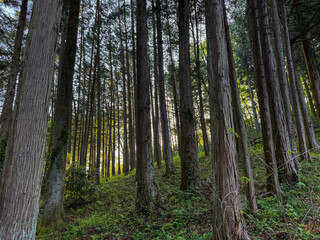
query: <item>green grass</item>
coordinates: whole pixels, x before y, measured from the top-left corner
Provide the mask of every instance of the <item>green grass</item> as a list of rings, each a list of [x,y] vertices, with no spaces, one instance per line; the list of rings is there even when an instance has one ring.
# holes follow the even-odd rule
[[[107,181],[103,178],[97,192],[89,198],[89,203],[75,210],[67,209],[64,223],[56,226],[41,236],[37,236],[37,239],[67,239],[166,239],[212,239],[212,233],[213,199],[210,193],[210,188],[207,184],[203,184],[203,189],[197,189],[187,192],[180,191],[180,158],[175,156],[174,161],[177,168],[177,174],[164,178],[165,167],[159,170],[155,167],[160,198],[160,205],[153,210],[147,218],[138,215],[135,211],[136,186],[135,181],[135,171],[126,176],[122,175],[113,177]],[[302,162],[303,170],[300,174],[301,182],[295,186],[281,185],[284,196],[267,196],[265,192],[265,170],[260,158],[262,154],[261,146],[251,150],[256,187],[259,211],[253,214],[246,207],[246,201],[243,196],[243,211],[250,236],[254,239],[275,239],[283,231],[298,239],[320,239],[320,227],[313,229],[320,214],[320,173],[319,154],[312,153],[313,162]],[[203,183],[210,178],[212,173],[210,159],[199,153],[201,177]],[[240,169],[240,179],[242,192],[246,180],[241,178],[241,166]]]

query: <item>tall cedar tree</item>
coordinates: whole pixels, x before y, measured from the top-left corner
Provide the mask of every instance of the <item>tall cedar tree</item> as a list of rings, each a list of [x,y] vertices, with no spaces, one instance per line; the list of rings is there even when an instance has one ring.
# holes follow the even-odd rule
[[[197,142],[195,130],[195,124],[192,92],[190,70],[190,53],[189,30],[189,1],[185,0],[179,0],[178,3],[179,49],[179,65],[180,99],[180,126],[183,131],[181,131],[181,147],[180,151],[181,157],[181,189],[183,190],[201,186],[200,185],[199,166],[197,148]]]
[[[271,117],[273,129],[273,136],[276,143],[276,152],[278,163],[278,167],[284,166],[284,174],[283,176],[284,180],[291,184],[295,184],[300,181],[294,162],[292,160],[290,144],[290,139],[289,139],[283,102],[280,90],[279,80],[277,71],[276,66],[274,53],[272,45],[269,21],[266,0],[261,0],[257,5],[260,24],[261,47],[262,51],[262,56],[265,70],[266,82],[270,105],[272,108],[270,112],[271,113]]]
[[[147,23],[146,0],[136,0],[137,8],[136,12],[137,16],[137,23],[136,27],[137,37],[137,92],[136,101],[137,99],[136,108],[136,123],[137,133],[136,137],[137,145],[137,209],[139,213],[145,214],[147,209],[153,206],[157,198],[157,189],[154,172],[154,165],[152,153],[151,134],[150,109],[150,94],[149,89],[150,75],[148,63],[148,32]]]
[[[43,171],[43,165],[45,152],[46,136],[48,121],[49,93],[51,88],[52,72],[54,64],[55,54],[55,45],[57,37],[57,31],[61,17],[62,5],[62,0],[52,0],[48,1],[35,1],[29,31],[23,69],[17,97],[17,103],[14,113],[14,124],[9,137],[4,168],[3,180],[0,189],[1,194],[0,199],[0,238],[4,240],[15,239],[20,239],[27,240],[35,238],[39,207],[40,193]]]
[[[156,8],[157,30],[157,41],[158,53],[159,79],[158,77],[159,83],[158,82],[159,91],[160,113],[161,120],[162,138],[163,151],[163,155],[166,165],[166,174],[175,174],[175,167],[173,162],[173,158],[170,139],[169,130],[166,101],[165,92],[165,80],[164,73],[163,50],[162,26],[161,11],[161,0],[156,0]]]
[[[253,58],[254,67],[257,78],[256,79],[258,98],[260,108],[261,126],[262,130],[263,146],[266,165],[267,185],[267,191],[275,192],[276,193],[280,193],[280,188],[278,176],[278,171],[275,154],[275,148],[273,140],[272,128],[270,111],[269,100],[269,96],[268,96],[265,78],[265,74],[262,56],[259,25],[257,8],[255,0],[247,0],[248,16],[249,28],[251,47]]]
[[[73,6],[69,11],[68,23],[66,39],[66,43],[63,55],[64,59],[62,62],[61,74],[58,81],[57,96],[57,101],[54,119],[54,125],[53,146],[51,155],[47,162],[49,164],[48,168],[47,189],[45,197],[45,207],[43,216],[41,226],[46,227],[51,226],[61,219],[63,212],[63,204],[65,180],[65,175],[67,151],[68,135],[68,127],[73,113],[69,110],[72,103],[72,87],[76,52],[77,42],[77,34],[79,18],[80,0],[71,0],[71,5]]]

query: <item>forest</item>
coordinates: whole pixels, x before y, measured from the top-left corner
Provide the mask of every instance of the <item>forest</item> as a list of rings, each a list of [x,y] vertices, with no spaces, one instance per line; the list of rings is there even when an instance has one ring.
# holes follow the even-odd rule
[[[320,0],[49,0],[0,0],[0,240],[96,240],[101,239],[138,240],[196,239],[209,240],[305,240],[320,239]]]

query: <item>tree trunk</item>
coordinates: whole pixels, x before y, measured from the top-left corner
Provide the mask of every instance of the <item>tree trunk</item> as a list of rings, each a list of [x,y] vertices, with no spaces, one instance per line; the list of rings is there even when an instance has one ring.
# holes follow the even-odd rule
[[[197,141],[195,131],[195,125],[192,92],[190,70],[190,58],[189,25],[189,2],[186,0],[179,0],[178,3],[179,49],[179,65],[180,99],[180,125],[183,130],[181,133],[181,147],[180,151],[181,155],[181,189],[184,190],[200,186],[199,166],[198,157]]]
[[[296,81],[297,83],[297,77],[294,64],[293,62],[293,58],[291,50],[290,38],[289,33],[287,22],[287,16],[285,2],[282,0],[280,0],[282,16],[282,20],[283,26],[286,50],[287,62],[289,76],[293,106],[293,108],[297,130],[298,139],[299,145],[300,159],[303,160],[310,158],[310,154],[308,151],[305,136],[305,130],[302,117],[301,109],[298,97],[297,90]],[[275,1],[276,0],[272,0],[272,6],[274,10],[276,16],[278,13],[277,5]],[[301,166],[297,158],[295,162],[297,169],[301,170]],[[280,33],[280,25],[279,27],[279,35]]]
[[[295,137],[295,132],[293,119],[291,109],[290,97],[289,92],[289,85],[285,68],[285,62],[283,53],[283,49],[281,36],[280,23],[278,12],[277,4],[276,4],[275,0],[270,0],[271,4],[271,11],[273,26],[274,44],[275,52],[274,50],[275,56],[276,64],[282,99],[283,101],[284,113],[286,120],[289,140],[290,142],[290,149],[292,153],[291,156],[296,160],[295,162],[301,169],[301,167],[296,156],[297,152],[296,142]],[[292,104],[293,106],[293,102],[291,100]],[[298,117],[295,115],[296,119]]]
[[[137,0],[137,12],[136,10],[137,18],[137,96],[137,102],[136,106],[137,116],[136,122],[137,134],[137,203],[137,211],[143,214],[147,214],[148,208],[153,207],[155,202],[157,199],[157,188],[155,180],[153,159],[152,155],[151,134],[150,109],[150,99],[149,86],[150,76],[148,62],[148,53],[147,49],[148,35],[147,23],[146,0]]]
[[[129,161],[128,142],[127,135],[128,137],[127,130],[127,105],[126,82],[126,78],[125,73],[126,75],[125,67],[124,48],[123,44],[122,29],[121,19],[119,13],[119,21],[120,41],[121,61],[121,68],[123,84],[123,90],[122,88],[123,94],[123,116],[124,114],[123,123],[123,130],[124,128],[123,136],[124,134],[123,143],[123,172],[127,175],[129,172],[130,168]],[[120,11],[120,0],[118,2],[118,7]]]
[[[29,31],[23,69],[18,91],[16,107],[14,111],[13,121],[7,148],[4,168],[0,190],[0,238],[4,240],[15,239],[35,239],[36,228],[39,208],[39,201],[42,178],[48,120],[49,96],[53,71],[55,55],[55,46],[62,7],[62,1],[56,0],[50,1],[35,1]]]
[[[265,78],[264,63],[263,65],[262,56],[260,33],[257,9],[257,4],[256,0],[247,0],[249,24],[250,39],[253,59],[254,67],[256,74],[257,92],[260,109],[261,125],[262,130],[263,146],[266,165],[267,185],[267,191],[271,191],[277,193],[281,192],[278,176],[278,170],[276,161],[272,130],[269,101],[269,97],[267,92],[267,88]]]
[[[49,166],[48,170],[47,189],[44,204],[44,212],[42,218],[41,227],[45,228],[51,226],[60,221],[63,214],[63,204],[65,180],[66,163],[68,139],[68,130],[72,115],[70,108],[72,104],[72,88],[76,51],[80,4],[80,0],[70,0],[73,7],[69,9],[68,25],[67,30],[66,43],[63,55],[64,59],[62,62],[61,75],[59,79],[57,93],[57,101],[54,119],[54,129],[52,153],[47,163]]]
[[[250,97],[252,108],[253,115],[255,127],[257,132],[260,132],[260,127],[257,116],[256,105],[254,98],[254,95],[252,89],[251,82],[249,74],[248,66],[246,66],[246,70],[247,80],[249,91]]]
[[[172,45],[171,41],[172,41],[170,24],[169,23],[168,3],[168,0],[166,0],[167,8],[166,14],[167,22],[168,30],[167,28],[168,34],[168,38],[169,44],[168,42],[169,47],[168,49],[170,58],[171,72],[171,82],[173,91],[174,111],[176,127],[176,132],[178,140],[178,151],[180,155],[181,138],[180,123],[179,113],[178,104],[178,96],[176,84],[175,75],[175,65],[173,57]]]
[[[162,139],[163,150],[163,154],[166,165],[166,174],[173,174],[176,172],[173,160],[169,130],[167,114],[167,110],[165,94],[165,79],[164,74],[163,51],[162,27],[161,12],[161,4],[160,0],[156,0],[156,7],[157,29],[157,39],[158,55],[159,77],[159,81],[158,85],[159,89],[160,113],[161,117]]]
[[[153,127],[154,155],[155,161],[157,164],[158,168],[161,168],[161,164],[162,158],[160,142],[159,127],[159,118],[160,120],[159,111],[158,90],[159,79],[158,62],[157,43],[156,39],[157,39],[156,35],[157,33],[155,15],[155,10],[153,10],[152,15],[153,37],[153,42],[154,64],[154,93],[155,97],[154,104],[154,108],[153,105],[152,91],[152,87],[151,85],[150,89],[152,105],[153,123]],[[152,5],[153,9],[155,8],[154,1],[155,0],[153,0]],[[150,83],[152,85],[151,80]]]
[[[210,152],[209,146],[209,142],[208,140],[206,126],[204,114],[204,108],[203,104],[202,89],[201,85],[202,79],[200,61],[199,35],[198,26],[198,13],[196,9],[195,12],[196,33],[195,35],[193,31],[194,49],[196,68],[197,82],[197,86],[199,101],[199,107],[200,123],[202,132],[203,142],[205,154],[207,156],[209,156]]]
[[[320,125],[320,75],[313,58],[311,50],[311,46],[309,40],[303,38],[302,43],[302,48],[304,53],[305,61],[306,63],[311,84],[311,88],[313,95],[313,99],[314,99],[317,116],[318,121],[318,125]]]
[[[283,178],[290,184],[295,184],[299,181],[299,177],[296,169],[294,163],[291,158],[290,145],[290,140],[288,134],[287,126],[283,103],[280,90],[280,86],[276,67],[275,58],[272,46],[271,39],[270,28],[269,23],[266,0],[263,0],[257,5],[259,14],[260,22],[261,47],[266,76],[266,82],[269,98],[270,106],[272,106],[271,115],[274,127],[273,130],[274,136],[273,136],[276,140],[276,153],[278,160],[278,166],[280,167],[284,166],[285,172]]]
[[[249,152],[249,148],[246,130],[241,107],[240,95],[238,85],[236,74],[235,64],[233,54],[231,40],[228,23],[227,20],[226,11],[224,8],[224,23],[226,38],[226,45],[228,57],[229,69],[229,74],[231,93],[231,98],[233,109],[233,117],[235,128],[235,130],[238,135],[236,139],[237,148],[238,148],[237,156],[243,166],[244,174],[249,180],[246,184],[246,195],[249,205],[253,212],[257,212],[257,203],[255,194],[255,190],[254,181],[251,164]]]
[[[215,189],[217,194],[215,204],[215,213],[213,227],[213,234],[215,239],[226,239],[230,240],[243,239],[250,239],[247,234],[241,220],[241,203],[240,198],[236,158],[235,134],[229,131],[234,128],[233,123],[233,117],[231,101],[231,95],[229,74],[228,51],[224,22],[223,0],[205,0],[205,9],[207,36],[208,52],[208,70],[210,74],[209,82],[210,90],[209,94],[210,98],[210,109],[214,118],[211,118],[211,129],[215,128],[216,136],[213,136],[213,158],[215,166]]]
[[[10,126],[12,122],[13,106],[15,94],[17,77],[19,72],[20,66],[20,59],[23,37],[24,30],[26,23],[26,19],[28,4],[28,0],[23,0],[20,7],[20,11],[18,24],[16,33],[12,58],[11,65],[10,73],[6,89],[6,92],[4,101],[0,120],[1,134],[0,138],[3,139],[3,138],[7,139]]]
[[[313,100],[310,93],[309,85],[306,78],[303,70],[301,69],[300,68],[300,73],[303,80],[303,81],[305,88],[306,93],[308,98],[309,106],[310,104],[310,110],[314,118],[317,119],[317,116],[313,102]],[[317,124],[318,126],[318,121]]]
[[[100,60],[100,40],[101,20],[101,11],[100,0],[97,0],[97,5],[96,9],[97,13],[97,52],[96,56],[97,66],[97,148],[96,155],[97,153],[96,159],[95,168],[97,172],[95,177],[96,179],[96,183],[100,185],[100,167],[101,147],[101,81],[100,77],[101,73]]]

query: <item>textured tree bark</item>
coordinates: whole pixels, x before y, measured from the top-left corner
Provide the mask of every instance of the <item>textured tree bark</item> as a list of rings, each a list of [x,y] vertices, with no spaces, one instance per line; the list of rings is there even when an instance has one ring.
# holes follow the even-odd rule
[[[161,164],[162,158],[160,142],[159,127],[159,122],[160,118],[159,113],[158,88],[159,81],[158,60],[157,42],[156,39],[157,39],[156,35],[157,33],[155,15],[155,11],[154,9],[153,11],[152,16],[153,36],[153,40],[154,62],[154,93],[155,97],[153,110],[153,127],[154,155],[155,161],[157,164],[158,168],[161,168]],[[152,2],[152,7],[153,9],[155,8],[154,0]],[[149,90],[152,91],[152,86]],[[152,96],[152,92],[151,93],[151,98],[152,100]],[[153,103],[153,99],[152,101],[152,105]]]
[[[0,238],[4,240],[19,239],[27,240],[36,238],[35,237],[39,205],[40,192],[43,172],[43,166],[45,151],[46,136],[48,121],[48,115],[49,101],[55,53],[55,47],[61,14],[62,6],[62,1],[56,0],[48,1],[35,1],[29,30],[23,69],[19,87],[17,103],[13,117],[14,121],[11,129],[7,147],[6,158],[0,191]]]
[[[66,159],[67,155],[68,135],[68,128],[71,120],[72,114],[70,107],[72,104],[72,87],[76,52],[77,42],[77,34],[79,18],[80,0],[71,0],[72,8],[70,8],[68,16],[68,23],[65,47],[63,55],[64,59],[62,62],[61,73],[58,84],[56,109],[54,119],[54,125],[53,146],[51,155],[47,163],[49,166],[48,170],[47,189],[45,196],[44,207],[44,212],[42,218],[41,227],[45,228],[51,226],[57,222],[60,221],[63,215],[63,204],[65,180]]]
[[[20,67],[20,59],[23,37],[24,30],[26,23],[26,19],[28,4],[28,0],[23,0],[20,7],[20,11],[18,24],[15,39],[11,65],[10,73],[6,89],[5,99],[3,105],[1,116],[0,120],[1,134],[0,138],[7,138],[8,131],[12,122],[13,106],[16,87],[16,82]]]
[[[194,114],[192,93],[190,71],[190,58],[189,27],[189,4],[187,0],[179,0],[178,3],[179,49],[179,65],[180,109],[180,125],[183,130],[181,133],[181,147],[180,151],[181,155],[181,189],[183,190],[201,186],[200,185],[199,166],[197,148],[197,141],[195,131],[195,123]]]
[[[159,81],[158,85],[159,89],[160,114],[162,134],[163,157],[165,161],[166,165],[166,174],[173,174],[176,172],[173,160],[169,130],[167,112],[166,100],[165,95],[165,79],[164,74],[163,51],[162,27],[161,12],[161,4],[160,0],[156,0],[156,4],[157,34],[158,59],[159,73]]]
[[[211,119],[212,128],[216,128],[215,132],[219,135],[213,137],[213,159],[215,162],[215,185],[216,191],[215,212],[213,230],[214,239],[226,239],[230,240],[243,239],[250,239],[241,220],[241,203],[240,198],[236,158],[235,135],[229,130],[234,128],[233,119],[231,94],[229,72],[228,51],[224,21],[223,0],[205,0],[205,9],[208,51],[213,51],[207,57],[216,57],[207,62],[214,65],[208,67],[211,72],[209,80],[210,108],[214,113],[212,114],[215,118]]]
[[[257,212],[257,203],[255,193],[254,179],[253,176],[249,152],[249,148],[246,130],[241,107],[240,95],[238,85],[236,74],[235,64],[233,54],[231,40],[228,23],[227,20],[226,11],[224,8],[224,22],[227,53],[228,55],[229,78],[231,91],[231,100],[233,108],[233,119],[235,127],[235,130],[238,135],[236,139],[237,149],[238,149],[237,156],[243,166],[244,174],[250,181],[246,184],[246,195],[249,205],[253,212]]]
[[[132,113],[132,99],[131,88],[131,84],[130,63],[129,59],[128,40],[129,36],[127,30],[126,9],[124,6],[124,18],[125,38],[125,43],[126,61],[126,65],[127,83],[128,93],[127,91],[128,97],[128,113],[129,123],[128,121],[129,129],[129,160],[130,170],[136,169],[135,168],[135,164],[136,166],[135,159],[135,142]]]
[[[261,42],[262,56],[264,64],[266,76],[266,82],[269,98],[270,106],[272,106],[271,115],[274,127],[273,130],[273,136],[276,140],[276,153],[279,168],[283,165],[285,173],[284,172],[283,178],[290,184],[295,184],[299,181],[299,177],[294,163],[291,158],[290,146],[290,142],[288,134],[287,126],[283,103],[280,90],[280,86],[275,62],[275,58],[272,46],[269,22],[267,8],[266,0],[261,0],[258,5],[258,10],[260,21],[260,28]]]
[[[100,168],[101,148],[101,77],[100,56],[100,42],[101,22],[101,11],[100,0],[97,0],[96,8],[97,16],[97,51],[96,55],[97,67],[97,143],[96,158],[95,167],[94,167],[97,172],[95,177],[97,185],[98,184],[100,184]]]
[[[318,125],[320,125],[320,74],[318,69],[317,68],[312,55],[311,48],[309,40],[303,39],[302,42],[302,47],[304,54],[305,60],[307,67],[308,73],[310,80],[311,84],[311,88],[313,95],[313,99],[314,99],[317,116],[318,121]]]
[[[148,208],[152,207],[157,199],[157,188],[154,173],[154,166],[152,153],[151,136],[150,107],[150,98],[149,87],[150,75],[148,63],[148,53],[147,48],[148,34],[147,23],[146,0],[137,0],[137,12],[136,10],[137,18],[137,80],[137,102],[136,106],[137,116],[136,122],[137,134],[137,205],[137,212],[144,214],[148,214]]]
[[[122,29],[122,25],[120,15],[119,13],[119,21],[120,41],[121,62],[121,67],[123,86],[123,117],[123,136],[124,134],[123,141],[123,171],[126,175],[129,173],[130,167],[129,159],[128,144],[127,122],[127,103],[126,82],[126,78],[124,50],[123,42]],[[118,7],[120,11],[120,0],[118,0]]]
[[[297,130],[298,139],[299,145],[300,159],[302,160],[310,158],[310,154],[308,151],[305,136],[306,131],[303,122],[301,109],[300,104],[298,97],[296,82],[297,82],[297,77],[294,64],[293,59],[291,48],[289,32],[287,22],[287,18],[285,2],[282,0],[280,0],[280,7],[281,11],[285,42],[287,60],[288,72],[290,83],[293,107],[293,111],[294,113]],[[273,14],[277,15],[278,13],[277,5],[275,0],[272,0],[272,7],[276,13]],[[297,158],[295,162],[297,169],[301,170],[302,168]],[[280,25],[279,27],[279,34],[280,32]]]
[[[301,166],[296,156],[297,150],[295,135],[295,128],[292,115],[291,108],[291,104],[294,105],[292,100],[290,104],[289,85],[285,68],[285,64],[281,34],[280,25],[280,21],[278,13],[278,8],[275,0],[270,0],[271,4],[271,11],[273,27],[274,47],[275,51],[274,52],[276,63],[277,71],[279,79],[281,94],[283,102],[284,109],[284,113],[286,120],[289,140],[290,142],[290,149],[292,153],[291,156],[296,160],[295,163],[300,170]],[[297,115],[294,116],[297,118]]]
[[[200,52],[199,41],[198,20],[198,13],[196,9],[195,12],[195,20],[196,34],[194,34],[194,29],[193,32],[194,49],[196,68],[197,82],[197,86],[199,101],[199,108],[200,122],[203,140],[204,149],[206,157],[207,156],[209,156],[210,152],[209,146],[209,142],[208,140],[206,126],[204,114],[204,108],[202,94],[202,88],[201,84],[203,80],[202,79],[201,69],[200,62]]]
[[[265,78],[264,63],[263,65],[262,54],[260,36],[260,30],[258,21],[257,2],[254,0],[247,0],[247,5],[248,11],[250,39],[253,58],[254,67],[256,74],[256,78],[257,92],[260,109],[261,125],[262,130],[263,146],[266,165],[267,185],[267,191],[271,191],[277,193],[281,192],[278,176],[278,172],[276,160],[275,156],[275,152],[273,140],[271,120],[270,112],[269,99]]]

